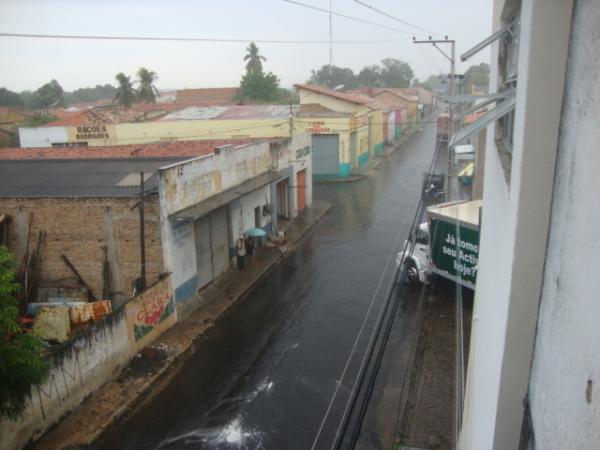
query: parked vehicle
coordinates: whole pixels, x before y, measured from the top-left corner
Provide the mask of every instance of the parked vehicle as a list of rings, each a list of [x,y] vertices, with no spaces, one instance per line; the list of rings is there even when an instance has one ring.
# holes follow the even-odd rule
[[[471,289],[475,288],[478,263],[479,243],[479,228],[481,200],[464,202],[451,202],[427,208],[427,222],[421,224],[414,229],[409,240],[405,241],[403,250],[398,253],[396,263],[405,265],[407,269],[407,277],[409,282],[416,284],[420,283],[429,284],[434,274],[457,282]]]
[[[444,186],[445,184],[445,174],[441,173],[426,173],[423,175],[422,192],[422,200],[426,205],[430,205],[444,202],[445,196]]]
[[[450,119],[448,113],[440,113],[437,118],[437,141],[448,142],[449,133],[450,125]]]

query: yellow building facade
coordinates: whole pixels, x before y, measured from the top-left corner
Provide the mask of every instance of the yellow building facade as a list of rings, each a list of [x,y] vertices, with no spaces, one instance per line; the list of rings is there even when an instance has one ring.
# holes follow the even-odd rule
[[[319,86],[309,85],[296,85],[298,92],[302,111],[303,107],[317,105],[327,112],[326,117],[322,115],[316,116],[296,117],[297,124],[303,121],[305,131],[313,134],[313,174],[314,178],[325,177],[346,177],[352,174],[364,172],[366,164],[372,157],[381,153],[384,145],[383,120],[383,111],[370,105],[370,101],[359,95],[348,94]],[[335,170],[335,156],[332,149],[337,144],[337,170]],[[329,135],[328,142],[320,145],[320,141],[325,141],[324,135]],[[335,117],[336,112],[343,117]],[[311,125],[320,122],[319,126]]]

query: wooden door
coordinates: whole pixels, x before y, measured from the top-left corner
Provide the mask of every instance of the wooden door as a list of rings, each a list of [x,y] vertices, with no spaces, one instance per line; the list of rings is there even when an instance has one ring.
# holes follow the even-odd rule
[[[296,182],[297,188],[297,210],[300,211],[305,208],[306,204],[306,169],[297,172],[297,178]]]

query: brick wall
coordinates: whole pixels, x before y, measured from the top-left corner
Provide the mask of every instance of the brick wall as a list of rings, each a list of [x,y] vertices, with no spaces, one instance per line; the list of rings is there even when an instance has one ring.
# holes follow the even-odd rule
[[[12,219],[9,234],[9,247],[16,255],[19,263],[24,252],[30,214],[33,213],[32,242],[33,246],[39,230],[45,230],[46,236],[41,252],[41,284],[43,288],[39,294],[43,297],[58,287],[76,288],[78,284],[73,274],[61,259],[61,255],[65,253],[98,298],[102,297],[103,275],[103,247],[107,246],[111,270],[113,299],[116,307],[132,295],[132,282],[140,273],[139,213],[137,209],[131,210],[138,198],[0,198],[0,213],[8,213]],[[146,239],[146,268],[148,284],[153,283],[163,269],[163,258],[160,234],[158,197],[152,197],[146,203],[145,235]],[[72,296],[73,290],[66,290]]]

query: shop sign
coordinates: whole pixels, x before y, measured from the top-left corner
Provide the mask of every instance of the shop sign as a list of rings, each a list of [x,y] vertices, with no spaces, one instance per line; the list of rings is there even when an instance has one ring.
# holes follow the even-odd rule
[[[109,135],[108,130],[106,125],[82,125],[76,127],[76,140],[104,139],[108,139]]]
[[[313,134],[319,134],[330,133],[331,129],[327,127],[324,126],[326,122],[310,122],[308,127],[304,130],[308,133]]]

